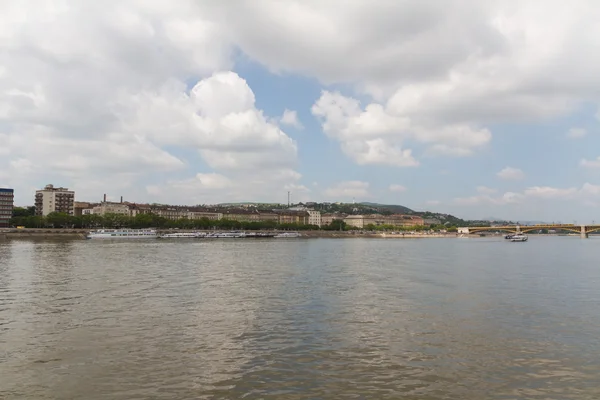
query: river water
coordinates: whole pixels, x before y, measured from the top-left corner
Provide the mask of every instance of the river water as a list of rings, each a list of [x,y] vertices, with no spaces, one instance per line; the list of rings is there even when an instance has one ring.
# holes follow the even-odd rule
[[[600,240],[565,237],[533,237],[526,243],[508,243],[501,239],[306,239],[183,241],[46,241],[16,240],[0,242],[0,399],[532,399],[600,399]]]

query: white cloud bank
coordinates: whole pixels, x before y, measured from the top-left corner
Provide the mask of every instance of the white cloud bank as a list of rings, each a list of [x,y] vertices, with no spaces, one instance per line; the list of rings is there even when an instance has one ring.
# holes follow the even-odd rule
[[[525,178],[525,175],[521,169],[510,167],[506,167],[500,171],[496,174],[497,177],[504,180],[521,180]]]
[[[302,185],[297,170],[297,144],[256,107],[254,93],[244,80],[232,72],[236,50],[274,72],[287,72],[310,77],[347,89],[344,93],[328,88],[313,102],[312,113],[320,119],[324,133],[338,142],[343,152],[357,164],[416,167],[424,156],[466,157],[490,150],[493,123],[534,122],[567,114],[584,102],[598,103],[600,55],[599,8],[594,0],[521,2],[507,1],[449,0],[443,7],[420,1],[374,3],[366,1],[242,0],[237,2],[180,0],[172,4],[155,0],[133,0],[96,2],[26,0],[0,3],[0,180],[16,188],[19,197],[48,182],[75,187],[82,197],[97,196],[109,189],[139,200],[141,188],[149,187],[153,197],[176,202],[267,198],[291,185]],[[298,127],[290,109],[278,122]],[[189,169],[197,156],[207,169]],[[597,161],[582,160],[582,166],[593,167]]]

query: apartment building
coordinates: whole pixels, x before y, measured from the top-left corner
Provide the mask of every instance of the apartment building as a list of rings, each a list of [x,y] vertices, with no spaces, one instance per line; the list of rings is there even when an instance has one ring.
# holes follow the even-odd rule
[[[9,222],[12,216],[13,211],[14,195],[14,190],[7,188],[0,188],[0,228],[9,227]]]
[[[103,202],[98,205],[92,208],[92,214],[98,215],[115,214],[130,216],[130,210],[128,205],[122,203],[108,202]]]
[[[60,187],[56,188],[51,184],[47,184],[44,189],[36,191],[35,200],[36,215],[45,216],[53,212],[65,213],[72,216],[74,215],[74,191],[70,191],[66,188]]]
[[[329,225],[335,220],[344,220],[346,216],[345,214],[341,214],[332,213],[328,214],[321,214],[321,226],[325,226]]]
[[[388,225],[402,227],[420,226],[424,225],[423,218],[417,216],[396,214],[392,215],[386,215],[373,214],[369,215],[349,215],[344,218],[344,222],[348,225],[359,229],[363,229],[369,225],[373,225],[377,226],[382,225]]]
[[[279,217],[278,223],[283,224],[297,224],[304,225],[308,224],[309,216],[308,211],[295,211],[281,210],[276,212]]]
[[[310,210],[308,210],[308,224],[310,225],[314,225],[320,227],[321,227],[322,222],[321,215],[320,211]]]
[[[193,208],[193,209],[188,210],[188,218],[192,220],[196,220],[205,218],[209,220],[214,221],[219,220],[223,218],[223,214],[220,212],[215,212],[207,210],[197,208]]]

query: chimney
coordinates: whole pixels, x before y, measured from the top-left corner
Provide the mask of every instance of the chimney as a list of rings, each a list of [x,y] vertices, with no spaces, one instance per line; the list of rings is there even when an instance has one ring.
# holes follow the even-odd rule
[[[104,194],[103,198],[103,202],[106,202],[106,194]]]
[[[123,203],[123,196],[121,196],[120,201],[120,203]]]

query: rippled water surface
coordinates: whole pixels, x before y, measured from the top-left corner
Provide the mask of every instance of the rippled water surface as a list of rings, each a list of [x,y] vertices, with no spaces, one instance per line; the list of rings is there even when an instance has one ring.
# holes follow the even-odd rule
[[[193,241],[0,241],[0,398],[7,399],[318,399],[600,399],[600,239],[558,238],[532,238],[528,243],[507,243],[500,239],[312,239]]]

